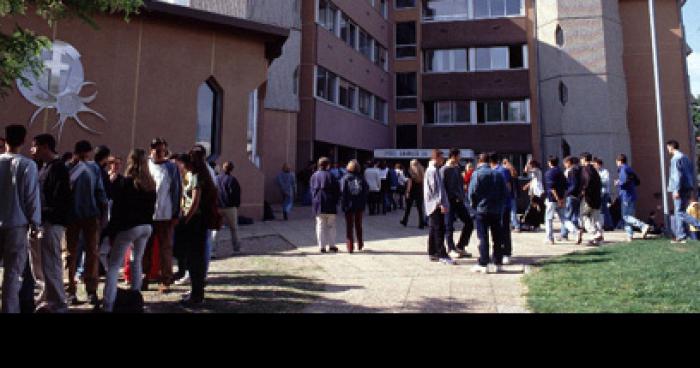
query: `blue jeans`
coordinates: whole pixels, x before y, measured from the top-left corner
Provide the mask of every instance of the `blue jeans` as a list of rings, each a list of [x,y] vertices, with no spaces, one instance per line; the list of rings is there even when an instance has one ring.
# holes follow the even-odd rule
[[[686,240],[688,237],[688,232],[687,225],[691,225],[696,227],[700,227],[700,221],[689,215],[686,211],[690,201],[690,191],[685,191],[680,193],[680,199],[674,199],[675,228],[674,231],[677,240]]]
[[[491,260],[489,242],[489,231],[491,234],[493,245],[493,262],[497,265],[502,265],[503,254],[502,253],[502,248],[499,246],[501,233],[501,216],[497,214],[477,214],[475,217],[475,225],[479,241],[479,248],[480,256],[478,262],[480,266],[488,266]]]
[[[520,225],[519,220],[517,216],[517,201],[514,197],[513,199],[512,197],[511,202],[510,220],[512,228],[519,229]]]
[[[211,230],[207,230],[207,234],[204,252],[205,260],[206,261],[205,266],[205,278],[209,271],[209,268],[211,259],[213,240],[213,233]]]
[[[291,196],[286,196],[285,194],[284,198],[282,206],[283,206],[283,211],[286,213],[290,213],[292,210],[294,202],[294,198]]]
[[[580,199],[573,197],[569,196],[566,199],[564,227],[565,229],[562,233],[562,237],[564,238],[568,237],[569,232],[571,232],[571,229],[580,229]]]
[[[566,218],[565,213],[565,209],[558,206],[557,202],[553,202],[549,200],[546,201],[545,224],[545,235],[547,240],[552,241],[554,240],[553,229],[553,222],[555,214],[558,216],[561,223],[561,227],[560,232],[562,238],[567,237],[568,233],[565,224]]]
[[[622,205],[621,209],[622,217],[624,224],[625,230],[628,236],[629,237],[633,237],[634,231],[633,227],[643,228],[647,225],[645,223],[635,217],[635,201],[627,201],[623,200],[621,203]]]

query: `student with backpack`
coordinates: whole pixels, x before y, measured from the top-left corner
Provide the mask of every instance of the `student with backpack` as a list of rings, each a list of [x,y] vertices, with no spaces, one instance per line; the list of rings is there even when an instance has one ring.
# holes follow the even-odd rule
[[[617,158],[618,175],[619,179],[615,183],[619,190],[619,197],[621,205],[621,209],[622,219],[625,225],[625,230],[627,234],[627,242],[633,241],[634,227],[642,228],[642,238],[645,239],[652,227],[635,217],[635,206],[637,198],[636,189],[641,183],[637,175],[628,164],[628,160],[626,154],[620,154]]]
[[[347,172],[341,181],[341,205],[342,209],[345,214],[346,224],[347,249],[349,253],[354,253],[354,237],[353,230],[355,230],[357,237],[358,250],[362,251],[364,247],[363,236],[363,228],[362,224],[364,211],[367,203],[369,192],[369,187],[362,174],[361,168],[359,164],[356,160],[352,160],[347,167]]]

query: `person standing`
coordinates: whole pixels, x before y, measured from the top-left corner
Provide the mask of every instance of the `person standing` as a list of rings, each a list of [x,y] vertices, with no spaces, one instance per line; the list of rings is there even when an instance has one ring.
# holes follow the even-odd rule
[[[593,166],[593,155],[587,152],[580,155],[581,169],[581,200],[580,215],[583,227],[592,237],[587,244],[590,246],[599,246],[604,240],[603,230],[600,222],[600,218],[602,203],[602,182],[597,170]]]
[[[240,252],[240,242],[238,234],[238,210],[241,204],[241,188],[237,179],[233,175],[234,165],[231,161],[223,163],[223,173],[218,176],[216,181],[218,192],[218,198],[219,210],[223,217],[230,231],[232,246],[234,252]]]
[[[446,192],[444,184],[439,171],[444,162],[442,151],[433,149],[432,157],[425,175],[424,186],[424,198],[426,214],[429,218],[429,222],[430,232],[428,240],[428,254],[431,261],[438,261],[444,264],[451,265],[455,265],[455,263],[449,256],[445,248],[445,234],[446,230],[445,221],[445,216],[450,212],[450,206],[448,196]]]
[[[544,185],[546,194],[545,207],[545,242],[554,246],[555,242],[553,231],[553,222],[555,213],[558,216],[561,223],[561,238],[564,238],[566,233],[566,221],[565,208],[567,181],[565,176],[559,166],[559,159],[551,155],[548,159],[548,169],[545,174]]]
[[[159,292],[168,293],[173,282],[173,244],[174,230],[180,216],[180,200],[182,193],[182,188],[180,172],[177,166],[168,160],[168,142],[162,138],[156,138],[151,141],[150,148],[150,155],[147,166],[150,175],[154,181],[157,198],[156,200],[152,226],[152,233],[147,243],[143,257],[143,270],[151,269],[154,245],[157,241],[158,249],[160,270],[160,279]],[[143,272],[145,276],[143,284],[148,285],[148,272]]]
[[[406,190],[407,181],[405,173],[403,167],[400,163],[397,163],[394,170],[396,175],[398,185],[394,194],[394,200],[397,204],[399,210],[404,210],[404,202]]]
[[[611,195],[612,194],[610,172],[604,166],[604,161],[600,158],[596,157],[593,161],[593,166],[597,169],[601,179],[602,187],[602,204],[601,213],[603,228],[604,230],[609,231],[615,230],[610,209],[610,205],[612,204]]]
[[[388,169],[385,161],[380,161],[378,168],[380,183],[380,200],[382,212],[383,216],[384,215],[391,211],[390,197],[391,189],[390,191],[391,184],[389,174],[390,169]]]
[[[340,188],[339,183],[329,171],[330,165],[330,159],[323,157],[318,162],[319,169],[311,178],[310,185],[312,196],[312,204],[314,213],[316,217],[316,230],[318,242],[321,253],[327,253],[326,246],[328,246],[330,252],[337,253],[338,249],[336,246],[336,219],[338,203],[340,195]]]
[[[285,163],[282,168],[282,172],[276,177],[276,182],[281,192],[283,199],[282,209],[283,213],[283,217],[285,221],[288,221],[288,217],[293,208],[294,200],[294,196],[297,190],[297,186],[296,179],[294,175],[291,171],[288,164]]]
[[[142,259],[145,249],[153,231],[152,227],[157,200],[157,185],[150,173],[149,160],[144,150],[136,149],[131,152],[128,159],[125,176],[116,181],[112,187],[113,206],[109,223],[105,231],[112,244],[108,258],[107,276],[103,293],[104,311],[112,313],[116,297],[119,271],[127,251],[133,244],[131,268],[131,290],[141,290],[142,276]]]
[[[512,163],[508,159],[504,159],[502,165],[506,169],[509,171],[511,180],[510,183],[511,192],[510,207],[510,226],[512,230],[519,232],[520,230],[520,223],[518,219],[518,208],[517,204],[519,183],[519,179],[518,171]]]
[[[37,311],[43,311],[53,313],[63,313],[67,312],[66,298],[63,281],[63,271],[61,255],[61,242],[65,234],[66,225],[68,221],[67,216],[71,208],[70,175],[68,169],[56,152],[56,142],[52,135],[42,134],[34,138],[31,151],[33,158],[43,164],[38,176],[40,185],[42,222],[41,228],[38,233],[38,240],[40,248],[40,269],[43,276],[43,286],[40,293]]]
[[[101,228],[101,219],[106,218],[108,202],[104,185],[102,179],[102,169],[94,162],[88,162],[92,151],[92,145],[87,141],[80,141],[75,144],[74,156],[69,167],[72,197],[73,201],[70,213],[70,219],[66,229],[66,238],[68,253],[68,262],[69,283],[67,293],[68,304],[75,305],[80,304],[77,298],[77,287],[75,277],[78,260],[78,245],[81,235],[84,241],[85,253],[85,268],[84,277],[90,304],[97,305],[99,301],[97,294],[99,257],[97,245]]]
[[[357,234],[358,251],[364,250],[363,234],[363,214],[367,204],[369,188],[361,173],[361,168],[359,164],[356,160],[352,160],[347,167],[347,173],[342,180],[340,184],[341,192],[341,205],[342,209],[345,214],[346,226],[347,249],[349,253],[354,253],[354,239],[353,228]]]
[[[530,182],[522,189],[528,192],[528,195],[530,200],[528,208],[524,217],[524,222],[528,227],[534,231],[537,231],[543,223],[545,211],[545,205],[544,196],[545,192],[543,182],[543,177],[541,167],[538,161],[532,160],[525,166],[525,171],[530,177]]]
[[[24,145],[27,133],[26,127],[19,125],[8,125],[5,130],[6,137],[4,151],[0,156],[0,248],[3,260],[2,303],[2,313],[20,313],[20,290],[22,286],[21,278],[28,264],[28,231],[36,232],[42,221],[41,212],[40,188],[38,178],[38,171],[36,163],[30,159],[19,154],[20,149]]]
[[[488,267],[491,262],[499,273],[503,264],[503,248],[499,245],[503,242],[498,238],[502,235],[501,225],[504,214],[504,201],[507,197],[507,189],[503,176],[491,168],[489,164],[492,160],[489,154],[481,154],[478,159],[478,166],[471,179],[468,194],[472,208],[475,213],[475,225],[480,243],[479,247],[480,255],[477,265],[472,268],[472,272],[479,273],[488,273]],[[490,257],[489,232],[493,239],[493,257]]]
[[[565,195],[566,201],[566,218],[564,225],[566,230],[562,235],[562,240],[568,240],[568,234],[570,233],[578,237],[576,244],[581,244],[583,235],[580,229],[580,215],[581,171],[578,165],[578,160],[574,157],[568,157],[564,159],[565,175],[567,179],[567,187]]]
[[[619,154],[616,161],[618,169],[618,179],[615,183],[619,191],[619,197],[621,204],[621,209],[622,219],[625,225],[625,229],[627,236],[627,241],[630,242],[634,239],[634,226],[642,230],[642,238],[645,239],[651,229],[649,225],[635,217],[636,203],[637,197],[636,188],[639,182],[637,175],[634,171],[628,164],[628,157],[624,154]]]
[[[415,203],[417,209],[420,229],[425,229],[424,198],[423,192],[424,186],[425,170],[419,161],[414,159],[410,162],[409,177],[407,178],[406,195],[406,205],[403,220],[400,222],[405,228],[408,224],[409,216],[414,203]]]
[[[369,215],[372,216],[379,214],[379,206],[381,202],[381,180],[378,163],[374,163],[374,164],[366,169],[364,175],[366,181],[369,187],[370,192],[369,195]]]
[[[695,190],[695,182],[692,163],[688,157],[679,150],[680,146],[678,142],[674,140],[670,140],[666,145],[671,158],[669,173],[669,177],[668,192],[672,194],[674,202],[674,209],[675,219],[674,230],[675,238],[673,243],[687,243],[688,235],[687,225],[691,225],[696,227],[700,227],[700,221],[691,216],[686,212],[691,198]]]
[[[205,285],[207,261],[206,246],[209,231],[218,216],[217,200],[218,202],[217,190],[209,172],[209,167],[200,149],[196,146],[188,152],[189,160],[185,165],[187,173],[187,184],[184,188],[184,195],[182,213],[182,217],[178,225],[179,229],[176,236],[178,242],[182,241],[185,248],[187,266],[191,282],[191,292],[182,296],[181,305],[188,307],[199,307],[204,303],[205,295]]]
[[[191,280],[189,274],[187,258],[187,246],[188,234],[183,233],[186,229],[184,225],[179,221],[183,216],[185,196],[184,190],[189,184],[188,180],[191,175],[188,169],[191,165],[190,155],[183,152],[179,154],[175,154],[171,157],[170,161],[177,166],[181,180],[180,184],[182,191],[180,194],[180,200],[178,204],[180,208],[179,218],[175,225],[173,240],[173,256],[177,261],[178,269],[173,276],[174,284],[179,286],[189,284]]]
[[[468,212],[465,203],[465,192],[463,188],[463,179],[460,172],[460,149],[451,149],[447,163],[440,170],[440,175],[444,184],[449,203],[449,212],[445,215],[446,227],[445,235],[448,247],[448,252],[455,252],[459,258],[468,258],[472,255],[465,251],[474,229],[473,221]],[[453,237],[454,229],[454,224],[458,218],[464,225],[458,243],[455,245]]]
[[[511,264],[512,252],[512,240],[510,222],[510,218],[512,202],[512,193],[514,189],[512,186],[512,179],[510,170],[509,170],[499,163],[500,161],[498,155],[492,154],[490,157],[490,165],[494,172],[501,175],[506,187],[506,190],[501,201],[503,208],[501,220],[499,224],[500,228],[500,235],[495,239],[498,239],[497,246],[501,246],[502,264],[507,265]]]

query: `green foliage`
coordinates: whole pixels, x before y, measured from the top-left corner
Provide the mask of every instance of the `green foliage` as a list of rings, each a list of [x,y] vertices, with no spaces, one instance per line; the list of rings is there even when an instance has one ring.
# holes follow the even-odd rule
[[[692,101],[693,119],[695,126],[699,131],[700,129],[700,95],[691,98],[694,100]]]
[[[10,17],[26,15],[30,8],[50,25],[52,25],[59,20],[74,17],[81,19],[92,26],[97,27],[91,16],[101,13],[123,13],[126,21],[130,15],[136,13],[143,4],[143,0],[0,0],[0,28]],[[50,46],[50,41],[46,36],[37,34],[31,30],[23,28],[15,24],[11,32],[0,32],[0,96],[6,96],[16,79],[20,79],[27,85],[27,80],[21,76],[22,71],[28,68],[36,74],[41,73],[43,66],[35,60],[43,48]]]
[[[536,312],[543,313],[700,313],[700,242],[690,242],[685,245],[672,245],[667,239],[653,241],[639,241],[626,245],[611,246],[556,258],[545,262],[537,271],[524,278],[529,290],[528,297],[529,306]]]

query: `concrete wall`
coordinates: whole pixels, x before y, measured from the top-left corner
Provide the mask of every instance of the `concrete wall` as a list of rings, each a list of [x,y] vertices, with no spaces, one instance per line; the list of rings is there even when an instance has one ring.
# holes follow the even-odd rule
[[[125,158],[131,148],[146,148],[152,138],[160,136],[168,139],[172,152],[184,152],[194,144],[197,113],[197,88],[212,75],[224,90],[222,145],[221,160],[232,160],[237,163],[237,171],[243,192],[242,215],[261,219],[262,211],[264,176],[246,157],[248,93],[264,83],[267,73],[264,42],[200,23],[161,18],[156,15],[134,16],[130,23],[126,23],[118,16],[96,18],[101,30],[96,30],[78,21],[60,21],[55,31],[55,38],[70,43],[81,53],[86,80],[95,82],[96,86],[84,89],[82,96],[87,96],[97,91],[99,96],[89,106],[108,118],[106,123],[87,113],[80,115],[84,122],[104,133],[100,135],[89,134],[70,119],[66,124],[58,148],[59,152],[71,151],[76,140],[88,139],[93,145],[106,144],[115,154]],[[5,99],[0,101],[0,130],[10,123],[26,123],[37,109],[17,93],[13,92]],[[44,132],[57,133],[52,127],[58,118],[53,111],[39,116],[37,123],[29,131],[30,137]],[[44,21],[32,16],[12,20],[51,37],[53,32],[46,27]]]
[[[607,0],[542,0],[536,2],[537,11],[538,61],[542,145],[544,157],[551,154],[561,156],[563,139],[570,145],[572,154],[590,151],[612,166],[617,153],[631,154],[630,142],[627,124],[627,89],[622,54],[623,36],[617,1]],[[557,26],[563,28],[564,42],[562,47],[558,46],[555,38]],[[568,92],[568,101],[565,105],[560,102],[560,86],[563,82]]]

